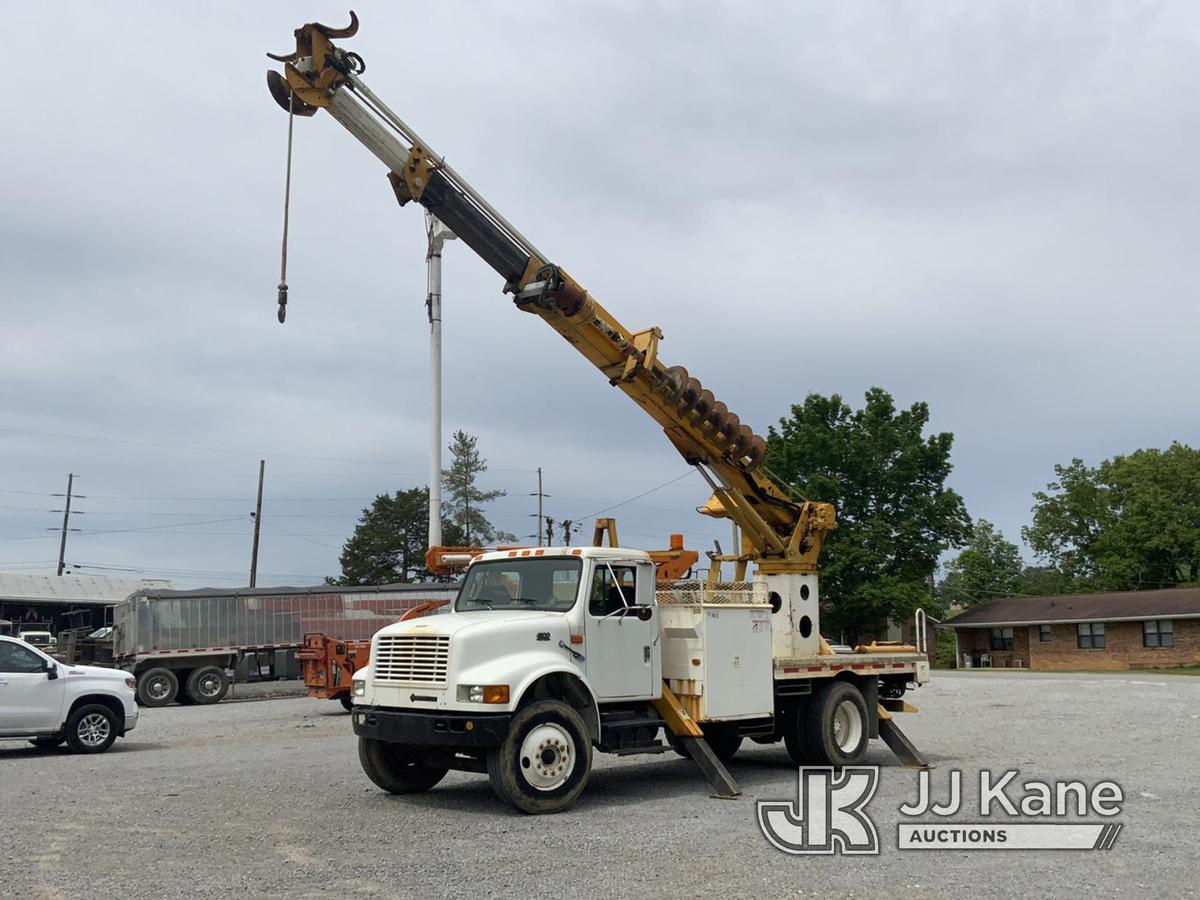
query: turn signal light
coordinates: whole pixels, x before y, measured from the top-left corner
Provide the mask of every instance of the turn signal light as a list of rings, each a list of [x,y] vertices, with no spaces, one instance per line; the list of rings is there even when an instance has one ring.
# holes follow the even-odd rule
[[[508,685],[492,685],[483,687],[483,703],[497,703],[504,704],[508,703],[510,694]]]

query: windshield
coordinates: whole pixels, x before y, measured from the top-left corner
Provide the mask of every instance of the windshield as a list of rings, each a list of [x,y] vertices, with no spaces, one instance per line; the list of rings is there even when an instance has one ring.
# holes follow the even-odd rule
[[[577,598],[582,564],[581,558],[573,557],[554,557],[532,558],[522,557],[475,564],[469,569],[455,605],[455,611],[482,610],[536,610],[564,612],[572,608]]]

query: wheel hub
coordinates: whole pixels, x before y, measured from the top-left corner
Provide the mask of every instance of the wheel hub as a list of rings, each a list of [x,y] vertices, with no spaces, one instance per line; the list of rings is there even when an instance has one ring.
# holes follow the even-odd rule
[[[108,719],[99,713],[86,715],[80,722],[77,729],[77,735],[81,743],[89,747],[96,747],[101,745],[108,739],[111,729]]]
[[[861,740],[862,730],[862,722],[857,708],[850,700],[844,700],[835,708],[832,725],[832,733],[835,744],[843,751],[849,752],[855,749]]]
[[[519,757],[521,774],[529,785],[539,791],[550,791],[560,787],[568,780],[575,767],[576,755],[573,739],[563,727],[555,723],[545,723],[534,728],[526,736],[522,743]]]

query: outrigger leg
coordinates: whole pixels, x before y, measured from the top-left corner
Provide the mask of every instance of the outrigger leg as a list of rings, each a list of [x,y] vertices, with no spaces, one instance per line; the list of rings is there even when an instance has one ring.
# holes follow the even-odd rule
[[[879,735],[905,767],[929,770],[932,766],[922,754],[900,729],[893,719],[892,712],[917,712],[917,709],[901,700],[886,700],[880,703],[878,713],[879,719],[878,723]]]
[[[672,733],[710,783],[717,797],[728,799],[736,798],[742,794],[740,787],[720,760],[715,755],[704,738],[701,730],[666,684],[662,688],[662,697],[654,702],[655,707]]]

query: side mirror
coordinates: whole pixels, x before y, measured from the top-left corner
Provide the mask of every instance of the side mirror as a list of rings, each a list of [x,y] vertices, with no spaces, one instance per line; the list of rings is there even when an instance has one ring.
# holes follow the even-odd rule
[[[57,664],[52,662],[45,662],[45,669],[48,680],[55,680],[59,677]]]

